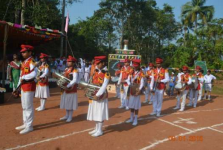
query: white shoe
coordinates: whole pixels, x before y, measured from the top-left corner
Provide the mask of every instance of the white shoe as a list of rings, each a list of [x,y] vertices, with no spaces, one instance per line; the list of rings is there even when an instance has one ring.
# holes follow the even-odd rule
[[[192,107],[196,108],[196,105],[195,105]]]
[[[37,107],[35,110],[39,111],[40,107]]]
[[[150,115],[155,115],[156,113],[157,112],[154,112],[150,113]]]
[[[65,116],[61,118],[59,119],[61,120],[67,120],[68,118],[69,117]]]
[[[17,130],[21,130],[26,128],[26,126],[24,124],[15,128]]]
[[[87,132],[91,135],[93,134],[96,133],[96,130],[92,130],[94,131]]]
[[[211,99],[212,98],[208,98],[209,102]]]
[[[172,108],[175,110],[180,109],[179,107],[174,107],[176,108]]]
[[[94,137],[98,137],[104,134],[103,133],[102,131],[98,131],[95,133],[91,135]]]
[[[185,110],[181,109],[178,111],[182,112]]]
[[[24,130],[20,131],[20,134],[26,134],[32,131],[33,131],[33,127],[28,127],[30,128],[25,128]]]
[[[125,106],[119,106],[118,108],[123,109],[121,108],[125,108]]]
[[[130,119],[126,121],[126,123],[130,123],[133,122],[133,119]]]
[[[65,121],[67,122],[71,122],[72,121],[72,117],[70,118],[69,118]]]
[[[156,116],[159,117],[161,116],[160,113],[157,113]]]
[[[148,104],[150,105],[153,104],[152,100],[151,102],[150,100]]]
[[[187,104],[187,106],[191,107],[193,105],[191,104]]]
[[[124,108],[127,110],[129,110],[129,107]]]
[[[135,119],[132,125],[135,126],[138,124],[138,121],[136,120]]]
[[[144,104],[148,103],[148,100],[146,100],[143,102]]]
[[[36,111],[41,111],[45,110],[45,108],[40,108]]]

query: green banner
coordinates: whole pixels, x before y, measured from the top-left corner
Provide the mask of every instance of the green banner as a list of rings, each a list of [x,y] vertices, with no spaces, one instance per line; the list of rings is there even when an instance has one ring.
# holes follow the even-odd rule
[[[194,62],[195,64],[195,69],[196,67],[196,66],[200,66],[204,72],[203,71],[203,75],[206,75],[207,74],[207,70],[206,61],[196,61]]]

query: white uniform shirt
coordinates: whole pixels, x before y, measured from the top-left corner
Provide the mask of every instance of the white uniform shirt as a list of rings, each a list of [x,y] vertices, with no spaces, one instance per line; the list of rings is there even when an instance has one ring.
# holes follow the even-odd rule
[[[216,80],[216,77],[213,75],[212,74],[208,75],[206,74],[204,77],[204,82],[207,84],[211,84],[212,80]]]
[[[41,76],[40,77],[40,78],[44,78],[44,77],[48,76],[49,70],[49,68],[47,67],[43,67],[43,69],[39,71],[42,71],[43,72]],[[45,63],[41,63],[43,64],[41,66],[45,65]]]

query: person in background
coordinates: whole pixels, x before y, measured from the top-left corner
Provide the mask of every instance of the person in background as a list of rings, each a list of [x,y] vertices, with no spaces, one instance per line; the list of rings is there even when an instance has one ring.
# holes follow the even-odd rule
[[[130,65],[131,60],[129,59],[125,59],[124,61],[124,65],[121,69],[121,72],[118,83],[116,83],[120,86],[121,94],[121,106],[118,108],[122,109],[120,108],[126,108],[124,109],[129,110],[128,103],[128,96],[129,86],[126,81],[128,79],[128,75],[133,73],[133,69]]]
[[[19,59],[17,54],[13,54],[13,62],[12,60],[9,64],[9,72],[10,88],[14,89],[13,90],[13,91],[17,88],[19,80],[20,75],[21,61]]]
[[[199,66],[196,66],[195,72],[192,76],[192,80],[193,82],[193,78],[197,78],[198,82],[198,85],[195,90],[193,86],[191,89],[190,94],[190,99],[189,104],[186,105],[189,106],[194,106],[192,107],[196,108],[198,99],[199,90],[202,88],[200,83],[203,83],[204,77],[200,70],[203,69]]]
[[[121,63],[118,63],[117,66],[117,70],[115,72],[115,77],[120,77],[121,71],[122,66]],[[115,85],[116,91],[116,97],[119,98],[120,98],[120,87],[117,83],[116,81]]]
[[[206,76],[205,74],[204,79],[205,91],[203,99],[206,99],[208,94],[208,100],[211,100],[211,96],[212,86],[212,82],[217,79],[216,78],[215,76],[211,74],[211,70],[208,70]]]
[[[201,81],[200,82],[200,87],[201,87],[198,93],[198,101],[201,101],[202,97],[203,93],[202,95],[203,91],[203,87],[204,83],[203,84],[204,81],[205,80]],[[202,74],[203,77],[203,72],[205,72],[201,69],[199,72],[201,74]]]
[[[146,72],[145,76],[147,80],[145,81],[147,82],[146,85],[145,97],[145,101],[142,103],[148,103],[149,101],[150,106],[152,104],[153,100],[153,94],[151,92],[150,85],[151,81],[151,77],[153,73],[154,64],[153,63],[149,63],[149,67],[147,68],[149,68]]]
[[[85,65],[84,78],[85,82],[89,83],[87,82],[89,82],[90,74],[90,67],[88,62],[86,62]]]
[[[169,78],[169,83],[168,94],[169,96],[173,96],[175,84],[176,82],[176,77],[174,72],[172,72]]]

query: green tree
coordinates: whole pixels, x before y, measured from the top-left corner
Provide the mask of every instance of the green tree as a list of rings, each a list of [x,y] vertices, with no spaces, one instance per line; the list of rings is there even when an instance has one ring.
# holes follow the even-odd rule
[[[213,17],[214,11],[214,7],[212,6],[204,6],[206,0],[192,0],[191,2],[187,2],[186,4],[182,6],[181,15],[181,17],[185,25],[190,25],[188,24],[193,23],[196,31],[200,19],[201,22],[201,25],[207,25],[207,24]]]

